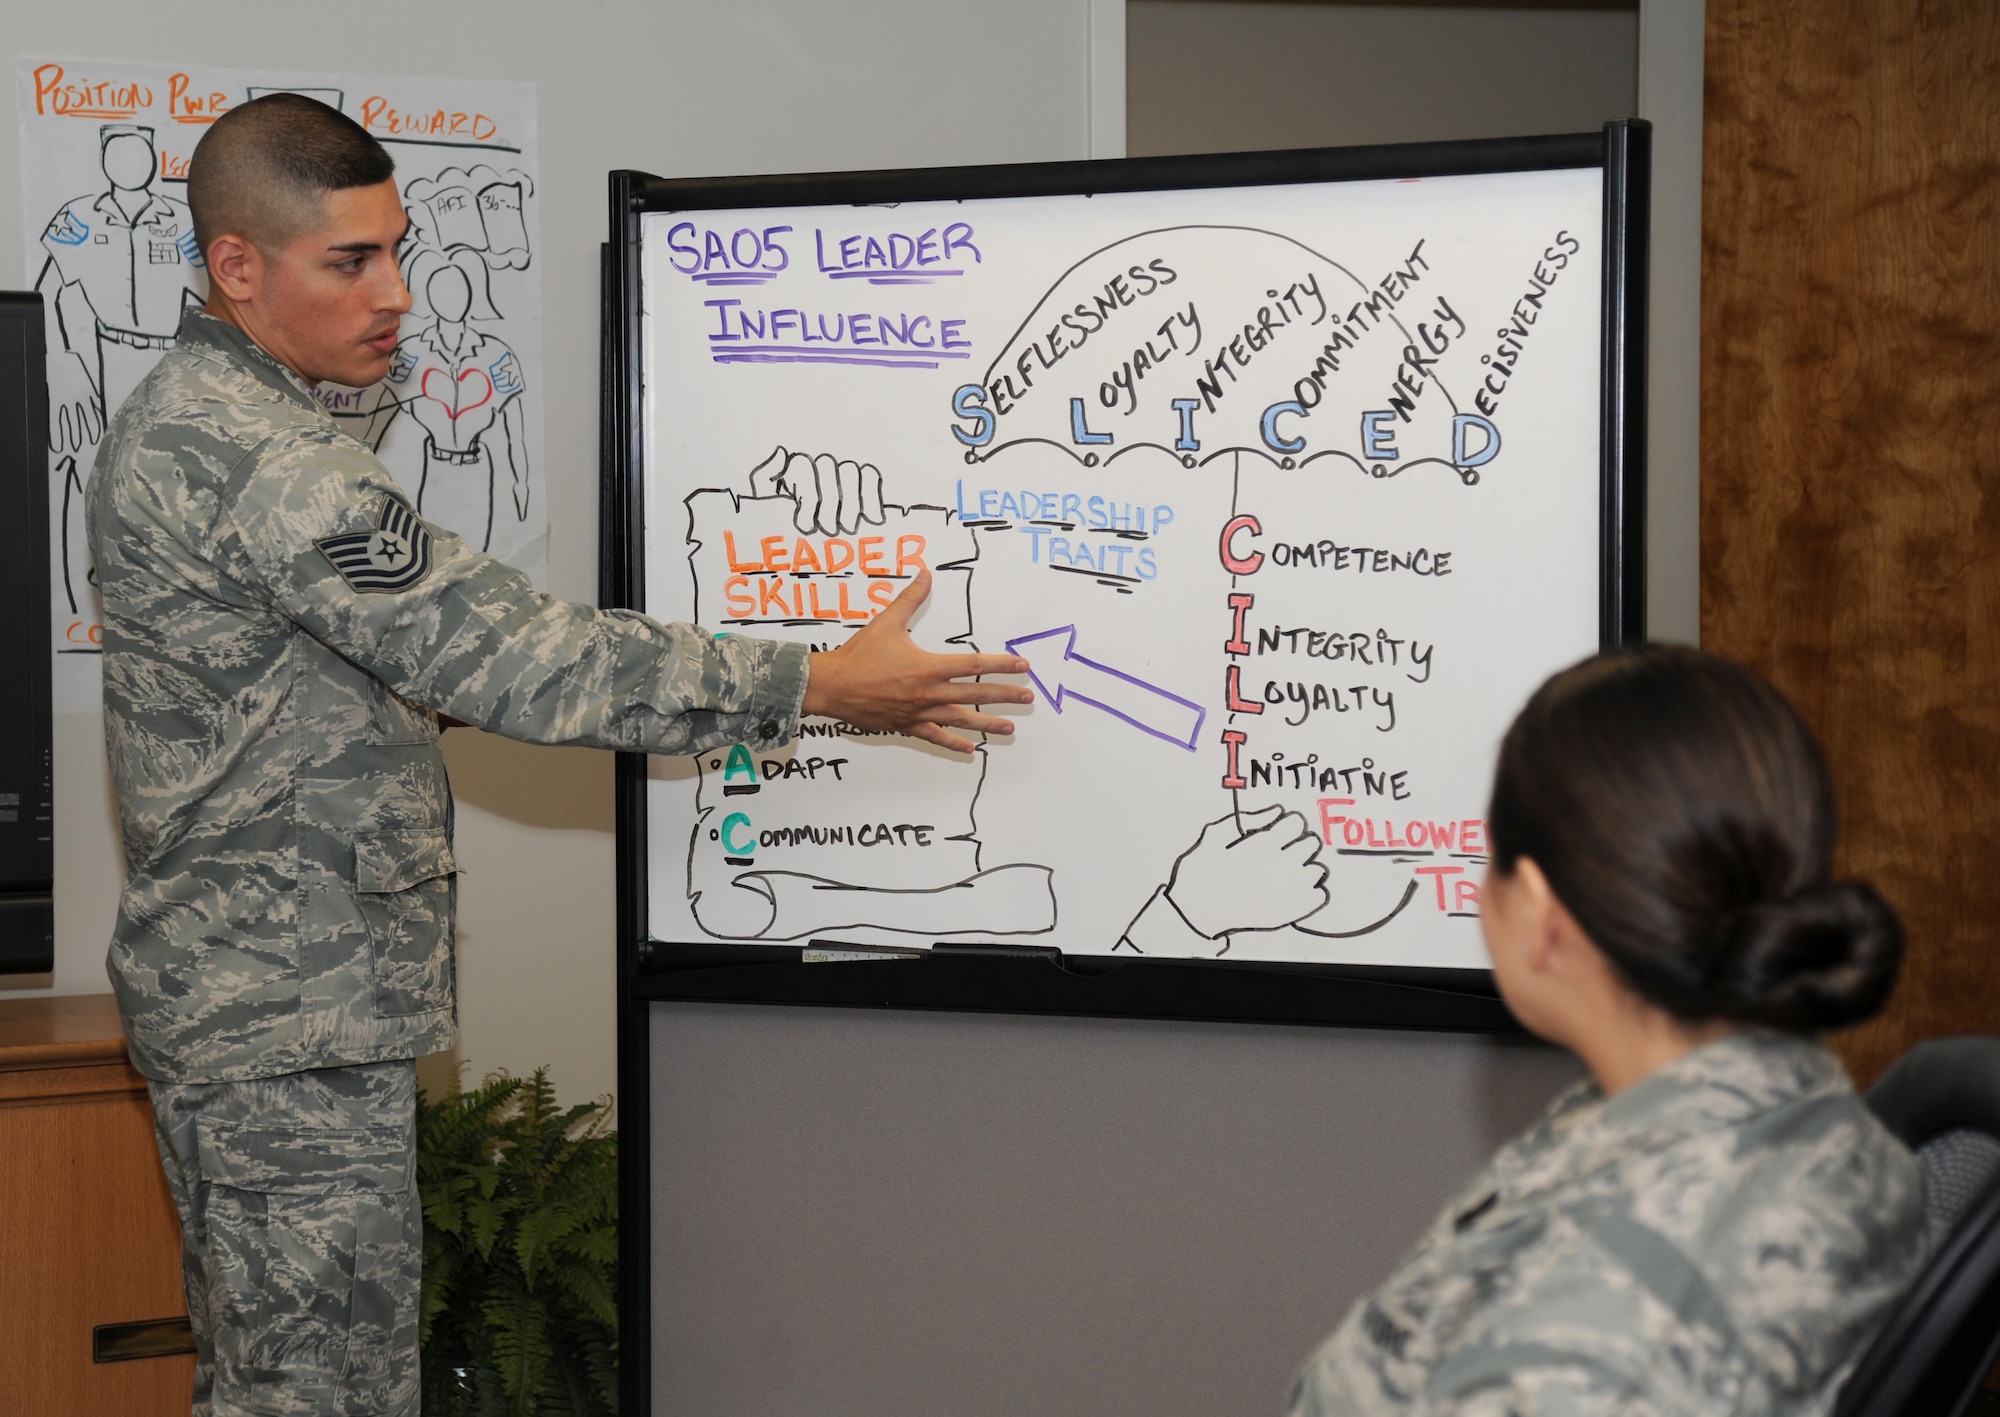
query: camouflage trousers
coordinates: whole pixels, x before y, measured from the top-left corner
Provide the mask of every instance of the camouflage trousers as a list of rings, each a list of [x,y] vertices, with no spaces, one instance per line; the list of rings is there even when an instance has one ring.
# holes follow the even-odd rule
[[[418,1306],[422,1242],[420,1201],[414,1182],[414,1063],[406,1060],[317,1070],[257,1080],[203,1084],[149,1083],[160,1155],[182,1225],[184,1278],[198,1356],[191,1412],[200,1417],[414,1417],[418,1410]]]

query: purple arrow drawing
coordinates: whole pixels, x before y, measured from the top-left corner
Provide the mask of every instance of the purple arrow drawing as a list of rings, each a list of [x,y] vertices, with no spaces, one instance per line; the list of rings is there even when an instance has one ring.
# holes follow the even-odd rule
[[[1055,650],[1060,636],[1061,664],[1043,670],[1029,669],[1032,684],[1060,715],[1068,699],[1091,705],[1148,734],[1193,752],[1207,712],[1203,706],[1076,652],[1076,626],[1068,625],[1007,640],[1005,650],[1034,660],[1028,646],[1046,643],[1046,649]]]

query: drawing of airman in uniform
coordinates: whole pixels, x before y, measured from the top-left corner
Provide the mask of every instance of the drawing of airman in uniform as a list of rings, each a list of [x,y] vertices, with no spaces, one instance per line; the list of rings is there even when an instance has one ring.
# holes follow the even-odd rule
[[[182,311],[207,297],[203,258],[195,241],[190,210],[182,201],[153,190],[159,170],[152,127],[116,122],[100,127],[100,162],[109,190],[75,198],[54,214],[41,240],[48,257],[36,287],[46,292],[53,276],[58,329],[64,346],[85,365],[103,419],[108,420],[164,351],[173,348]]]
[[[82,535],[83,453],[164,352],[173,348],[182,310],[206,298],[205,268],[186,203],[153,190],[159,169],[152,126],[110,122],[100,127],[100,165],[109,189],[71,199],[53,215],[41,238],[47,258],[35,284],[49,300],[60,345],[77,359],[89,381],[92,408],[77,407],[64,439],[62,506],[62,575],[70,613],[79,613],[94,573]]]

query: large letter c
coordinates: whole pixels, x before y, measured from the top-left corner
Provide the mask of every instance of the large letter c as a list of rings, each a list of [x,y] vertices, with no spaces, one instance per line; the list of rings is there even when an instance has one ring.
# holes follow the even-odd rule
[[[1223,529],[1220,540],[1220,555],[1223,566],[1233,575],[1250,575],[1259,570],[1265,558],[1261,551],[1253,551],[1246,557],[1238,557],[1231,546],[1238,532],[1248,531],[1253,537],[1261,535],[1261,525],[1256,517],[1248,514],[1242,514],[1231,519]]]
[[[721,827],[721,842],[726,856],[749,857],[756,848],[756,838],[753,829],[751,842],[739,847],[733,841],[733,834],[739,826],[749,830],[753,827],[750,817],[743,812],[734,812],[726,816]]]

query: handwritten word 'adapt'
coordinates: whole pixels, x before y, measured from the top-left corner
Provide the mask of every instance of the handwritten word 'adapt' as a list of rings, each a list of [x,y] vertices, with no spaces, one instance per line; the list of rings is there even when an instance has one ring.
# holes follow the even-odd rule
[[[722,771],[724,796],[754,795],[761,791],[763,783],[798,778],[816,782],[822,772],[828,772],[835,782],[844,780],[842,769],[851,761],[846,758],[823,758],[816,756],[794,756],[765,758],[759,764],[744,743],[736,743],[729,750],[726,760],[710,758],[709,769]]]

